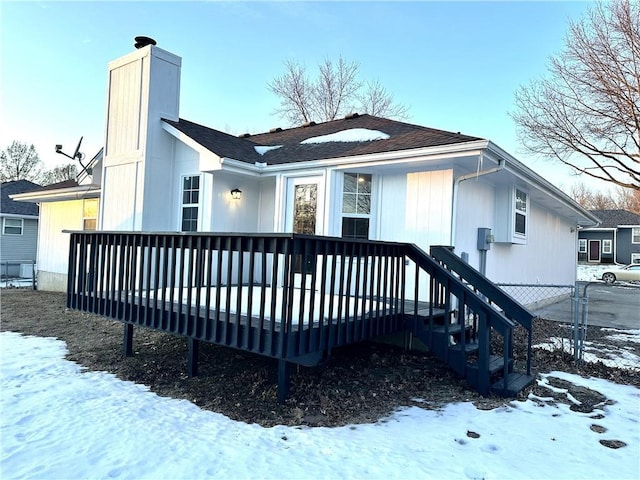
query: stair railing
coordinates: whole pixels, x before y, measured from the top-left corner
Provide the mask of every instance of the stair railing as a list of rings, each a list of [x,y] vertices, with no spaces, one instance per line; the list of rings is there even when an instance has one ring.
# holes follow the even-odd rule
[[[440,265],[454,273],[462,280],[472,286],[475,291],[483,295],[489,303],[502,310],[507,318],[515,321],[527,331],[527,375],[531,374],[532,346],[532,326],[535,315],[477,270],[464,261],[453,252],[453,247],[443,246],[433,246],[429,249],[431,255]],[[511,341],[508,349],[511,355],[513,346]]]
[[[465,322],[469,315],[477,329],[472,333],[478,342],[478,391],[485,396],[490,390],[490,375],[489,368],[491,344],[490,332],[493,330],[502,336],[504,375],[503,390],[507,390],[507,379],[512,343],[512,334],[516,324],[487,302],[485,298],[472,289],[462,280],[418,247],[414,245],[406,245],[406,257],[416,265],[416,271],[414,292],[416,305],[420,298],[419,271],[424,272],[430,280],[429,303],[429,342],[432,343],[432,336],[434,309],[439,307],[443,309],[445,318],[444,329],[445,339],[450,334],[450,319],[453,315],[461,325],[460,347],[463,353],[467,342]],[[414,333],[418,334],[420,328],[425,328],[418,320],[418,307],[415,306],[413,312],[405,312],[410,318],[413,313],[413,320],[407,323],[412,326]],[[444,361],[448,361],[448,348],[446,348]]]

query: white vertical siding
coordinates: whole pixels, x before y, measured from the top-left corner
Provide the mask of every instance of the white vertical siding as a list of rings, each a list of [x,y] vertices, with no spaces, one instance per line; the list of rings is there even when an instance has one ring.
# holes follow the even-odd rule
[[[101,230],[135,230],[139,224],[142,206],[138,200],[137,192],[140,187],[140,180],[138,172],[139,164],[134,163],[106,166],[103,171],[102,203],[101,208],[102,215]]]
[[[272,233],[275,231],[275,208],[276,184],[275,177],[270,177],[260,182],[260,197],[257,232]]]
[[[105,155],[118,156],[134,153],[140,148],[139,142],[141,125],[141,94],[140,90],[143,75],[142,60],[135,59],[114,69],[109,72],[109,80],[107,106],[107,126]]]
[[[73,200],[60,202],[42,203],[40,207],[41,218],[38,239],[39,246],[37,263],[38,269],[38,289],[53,291],[66,291],[66,284],[68,264],[69,244],[69,235],[61,230],[83,230],[83,200]]]
[[[175,199],[169,194],[175,181],[171,175],[175,154],[175,140],[163,130],[161,118],[178,119],[181,58],[156,47],[145,47],[110,63],[105,140],[106,147],[103,161],[101,230],[171,230],[176,221],[169,212],[175,208]]]
[[[382,178],[380,192],[379,239],[414,243],[428,251],[429,245],[437,245],[448,244],[450,240],[451,226],[453,171],[448,169],[443,171],[423,172],[404,174],[386,175]]]
[[[527,228],[527,244],[493,243],[487,254],[487,276],[496,282],[505,283],[527,283],[570,284],[575,281],[576,275],[575,232],[571,231],[571,222],[536,204],[532,200]],[[458,187],[458,194],[455,236],[455,252],[460,255],[464,252],[469,253],[469,263],[477,269],[479,266],[479,252],[477,248],[477,230],[480,226],[495,230],[496,223],[504,220],[496,218],[495,197],[496,189],[483,178],[462,181]]]
[[[242,177],[218,172],[213,175],[212,214],[211,225],[214,232],[236,232],[253,233],[258,231],[260,207],[261,188],[258,180],[252,177]],[[242,198],[238,200],[231,198],[230,191],[236,188],[242,190]]]

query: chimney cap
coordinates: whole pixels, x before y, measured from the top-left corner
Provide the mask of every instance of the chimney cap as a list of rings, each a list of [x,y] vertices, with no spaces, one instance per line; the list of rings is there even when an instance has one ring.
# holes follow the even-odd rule
[[[136,36],[135,39],[135,43],[134,45],[136,49],[139,49],[149,45],[157,45],[156,41],[152,38],[145,36]]]

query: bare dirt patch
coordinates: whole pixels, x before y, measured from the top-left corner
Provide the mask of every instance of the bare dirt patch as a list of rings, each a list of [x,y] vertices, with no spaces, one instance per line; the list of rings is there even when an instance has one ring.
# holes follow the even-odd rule
[[[187,377],[187,339],[142,328],[134,329],[134,356],[124,357],[122,344],[123,324],[97,316],[65,309],[65,294],[24,289],[2,290],[0,330],[60,339],[66,342],[69,351],[67,358],[80,364],[90,370],[111,372],[121,379],[143,384],[159,395],[191,401],[202,408],[223,414],[233,419],[265,426],[283,425],[334,426],[378,421],[402,406],[415,405],[424,408],[439,408],[450,402],[471,401],[479,408],[489,409],[504,405],[511,400],[493,396],[481,397],[437,359],[426,353],[406,352],[401,348],[370,342],[333,350],[327,364],[312,368],[294,367],[291,376],[291,394],[285,405],[277,404],[277,361],[256,355],[205,343],[201,344],[199,377]],[[548,371],[550,367],[569,371],[568,364],[536,358],[534,365],[539,371]],[[525,398],[529,391],[523,391],[519,398]]]

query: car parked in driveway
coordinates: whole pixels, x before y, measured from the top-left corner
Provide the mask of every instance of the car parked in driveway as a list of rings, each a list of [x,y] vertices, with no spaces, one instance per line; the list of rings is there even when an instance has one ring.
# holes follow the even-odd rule
[[[602,275],[602,280],[607,283],[613,283],[617,281],[640,281],[640,264],[631,264],[619,269],[614,269],[605,271]]]

